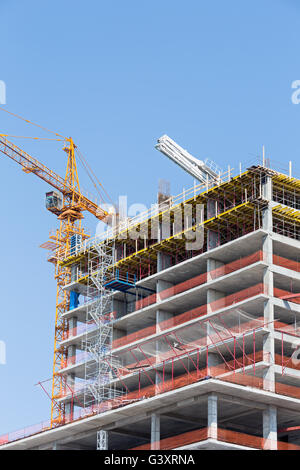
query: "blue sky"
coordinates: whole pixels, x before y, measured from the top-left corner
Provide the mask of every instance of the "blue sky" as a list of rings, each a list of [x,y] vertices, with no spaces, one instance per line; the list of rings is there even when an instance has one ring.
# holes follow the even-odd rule
[[[128,195],[129,203],[137,202],[149,205],[155,201],[159,178],[170,179],[172,194],[193,185],[192,179],[153,148],[157,139],[165,132],[199,158],[209,157],[224,167],[250,162],[261,153],[262,144],[266,146],[267,156],[285,166],[288,160],[293,160],[295,171],[300,174],[299,147],[300,106],[291,103],[292,82],[300,78],[299,57],[300,6],[298,0],[210,0],[152,0],[76,1],[0,0],[0,32],[1,54],[0,79],[5,81],[7,88],[7,109],[65,135],[72,136],[114,201],[120,195]],[[0,234],[1,258],[0,283],[2,290],[0,325],[0,339],[7,344],[7,365],[0,365],[0,434],[49,418],[50,401],[34,384],[51,376],[52,368],[55,305],[55,286],[52,269],[39,245],[48,239],[49,230],[56,227],[56,219],[44,209],[44,195],[49,186],[31,175],[25,175],[15,163],[0,156],[1,229]],[[17,140],[17,144],[59,173],[64,174],[66,159],[58,143]],[[38,130],[0,111],[0,132],[17,135],[48,136]],[[97,223],[88,217],[86,223],[94,231]],[[88,186],[87,177],[81,173],[84,188]]]

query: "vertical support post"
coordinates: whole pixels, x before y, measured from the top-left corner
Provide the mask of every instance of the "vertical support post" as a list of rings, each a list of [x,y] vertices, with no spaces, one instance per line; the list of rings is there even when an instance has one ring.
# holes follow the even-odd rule
[[[217,247],[218,245],[218,232],[208,229],[207,234],[207,249],[208,251]],[[216,201],[212,199],[208,199],[207,202],[207,219],[209,219],[217,216],[218,215]]]
[[[263,412],[263,437],[265,441],[264,444],[264,450],[277,450],[277,408],[273,406],[269,405]]]
[[[208,397],[208,418],[207,422],[208,432],[208,438],[217,439],[218,435],[218,414],[217,416],[218,396],[213,393],[211,393]]]
[[[104,430],[101,430],[97,431],[97,450],[108,450],[108,432]]]
[[[160,415],[156,413],[152,413],[151,416],[151,450],[160,450]]]
[[[272,205],[272,194],[273,196],[272,179],[269,175],[265,175],[262,185],[262,195],[265,200],[268,201],[268,205],[263,212],[263,228],[267,233],[263,240],[263,258],[267,265],[264,271],[263,277],[264,287],[264,292],[268,295],[268,299],[264,303],[264,323],[269,331],[263,338],[263,360],[271,365],[264,371],[264,390],[275,391],[275,351],[274,328],[274,305],[273,301],[274,289],[274,284],[273,273],[271,269],[273,262],[273,245],[272,236],[273,228]]]

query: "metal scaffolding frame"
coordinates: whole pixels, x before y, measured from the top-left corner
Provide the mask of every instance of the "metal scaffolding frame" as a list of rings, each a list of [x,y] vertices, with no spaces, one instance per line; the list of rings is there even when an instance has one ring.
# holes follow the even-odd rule
[[[118,391],[111,384],[114,366],[113,359],[111,352],[112,347],[113,331],[112,324],[114,316],[112,310],[112,292],[104,286],[108,270],[113,264],[113,248],[103,243],[94,245],[94,249],[89,251],[88,266],[89,276],[88,274],[87,296],[93,301],[88,303],[86,318],[86,324],[91,321],[95,321],[96,327],[92,335],[87,327],[84,340],[82,342],[82,347],[89,358],[85,363],[84,408],[94,405],[99,405],[102,401],[116,397]]]

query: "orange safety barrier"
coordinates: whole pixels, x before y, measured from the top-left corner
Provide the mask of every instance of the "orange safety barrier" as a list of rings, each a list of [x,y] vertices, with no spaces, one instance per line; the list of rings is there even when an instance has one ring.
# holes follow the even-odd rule
[[[75,327],[71,329],[66,330],[63,334],[63,340],[69,339],[71,337],[76,336],[80,334],[88,332],[92,330],[97,327],[97,326],[94,320],[89,321],[89,322],[78,325]],[[116,311],[114,311],[110,313],[102,316],[101,318],[102,322],[106,323],[110,323],[112,321],[116,319]]]
[[[271,390],[272,385],[275,389],[274,392],[280,394],[300,398],[300,388],[279,383],[268,382],[262,378],[248,375],[240,372],[232,372],[224,375],[224,367],[220,368],[217,366],[209,369],[210,377],[205,377],[201,375],[201,371],[197,371],[177,377],[162,384],[145,387],[137,391],[126,393],[120,397],[103,402],[99,405],[95,405],[78,411],[66,416],[65,420],[60,425],[86,418],[86,417],[105,412],[148,397],[182,387],[200,380],[204,380],[211,377],[222,382],[226,382],[254,388]],[[49,421],[23,429],[14,433],[10,433],[0,437],[0,444],[4,444],[41,432],[50,428],[50,422]],[[294,449],[293,444],[280,443],[280,450],[285,449]],[[219,435],[221,440],[225,436]]]
[[[143,387],[141,387],[137,390],[127,392],[126,397],[127,400],[135,400],[147,398],[195,383],[205,378],[222,376],[220,379],[223,380],[234,381],[237,375],[241,375],[242,378],[238,377],[238,384],[240,380],[244,384],[249,378],[251,383],[253,377],[235,371],[234,368],[240,368],[257,363],[263,360],[263,351],[259,351],[252,354],[227,361],[228,362],[217,366],[207,367],[200,370],[198,369],[184,373],[180,375],[167,380],[164,380],[163,374],[159,384],[153,384]],[[263,388],[264,384],[264,380],[258,377],[259,388]],[[222,375],[229,372],[229,375],[224,376]]]
[[[156,325],[152,325],[136,332],[130,334],[117,339],[113,340],[112,347],[112,349],[115,349],[138,340],[152,335],[156,333]]]
[[[269,360],[269,353],[264,355],[263,351],[256,351],[255,353],[240,355],[242,354],[236,355],[235,359],[231,359],[217,366],[207,367],[193,371],[190,371],[191,378],[195,376],[196,380],[201,376],[213,375],[214,376],[219,375],[232,370],[246,367],[264,360],[268,362]],[[81,393],[84,388],[84,385],[80,384],[77,386],[71,386],[69,385],[67,389],[63,390],[59,396],[60,398],[77,393]],[[156,358],[150,357],[149,361],[145,360],[139,362],[139,367],[148,367],[151,365],[155,365]],[[127,366],[127,368],[119,369],[120,376],[124,376],[133,372],[129,369],[137,363],[134,363]],[[180,358],[180,356],[173,356],[173,360]],[[164,381],[164,385],[168,387],[167,381]],[[165,361],[169,360],[171,357],[167,357]],[[173,378],[172,384],[176,383]],[[194,354],[198,353],[195,349]],[[179,377],[175,377],[180,381]],[[156,394],[157,390],[153,392]],[[182,375],[185,376],[186,372]],[[147,388],[148,391],[151,390]]]
[[[151,295],[141,299],[137,300],[135,304],[135,310],[139,310],[143,308],[147,307],[157,302],[157,294],[155,293],[153,294],[151,294]]]
[[[76,336],[93,330],[93,329],[97,328],[97,326],[95,322],[93,321],[83,324],[81,324],[71,329],[66,330],[63,334],[63,340],[65,340]]]
[[[177,447],[188,445],[194,443],[203,441],[208,439],[208,428],[201,429],[189,432],[163,439],[160,441],[153,443],[153,449],[168,450],[174,449]],[[151,444],[145,444],[137,447],[132,448],[129,450],[151,450]]]
[[[264,254],[261,250],[253,254],[226,264],[209,272],[206,272],[186,281],[165,289],[159,293],[152,294],[147,297],[137,301],[135,311],[151,305],[155,303],[166,299],[183,292],[204,284],[210,279],[214,279],[231,273],[250,265],[263,260],[264,258]]]
[[[276,265],[281,266],[294,271],[299,272],[300,272],[300,262],[288,259],[277,255],[273,255],[273,263]]]
[[[136,361],[119,368],[119,374],[122,376],[128,375],[137,368],[145,367],[144,368],[173,359],[179,359],[183,356],[195,354],[200,354],[200,347],[208,347],[208,338],[206,337],[192,342],[194,343],[181,346],[184,350],[181,354],[175,353],[169,345],[167,341],[165,342],[166,346],[169,346],[169,350],[163,353],[148,357],[142,360],[134,360]],[[260,319],[263,323],[263,318],[261,318],[256,321],[251,321],[240,326],[238,331],[241,335],[246,332],[255,329]],[[210,335],[209,339],[212,344],[227,340],[233,337],[232,330],[227,332],[226,337],[221,338],[218,334]],[[236,360],[238,361],[242,346],[236,346]],[[244,354],[245,357],[251,357],[251,354]],[[253,341],[253,348],[255,346]]]
[[[216,440],[223,442],[238,445],[245,447],[249,447],[261,450],[271,448],[271,443],[275,449],[277,444],[277,450],[300,450],[300,446],[278,441],[272,441],[261,437],[239,432],[218,427],[217,430]],[[151,444],[146,444],[129,449],[132,450],[149,450],[153,449],[160,450],[170,450],[189,445],[204,441],[210,438],[211,436],[209,428],[205,428],[187,432],[157,441]]]
[[[258,318],[227,329],[224,323],[224,331],[216,333],[212,332],[209,336],[209,342],[213,344],[215,340],[217,343],[226,339],[233,338],[234,333],[241,335],[244,333],[264,326],[264,320],[263,316]],[[164,353],[157,356],[153,356],[138,362],[138,365],[140,367],[148,367],[154,364],[171,358],[173,354],[171,346],[170,349]],[[90,356],[85,351],[69,357],[61,362],[61,367],[62,369],[66,367],[84,362],[90,359]],[[136,339],[142,339],[144,334],[154,334],[156,330],[151,327],[149,327],[135,334],[129,335],[114,341],[113,344],[113,348],[115,348],[115,344],[122,344],[120,340],[123,340],[124,345]],[[195,350],[195,346],[200,347],[207,346],[208,342],[207,336],[206,336],[194,341],[191,345],[187,344],[181,346],[185,349],[185,353],[192,349]],[[134,369],[137,364],[136,362],[118,369],[122,376],[131,373],[130,368]],[[172,318],[161,323],[170,328],[172,325]],[[184,329],[193,328],[192,325],[184,328]],[[207,322],[204,320],[203,325]],[[179,330],[179,334],[183,330]],[[167,339],[165,344],[168,344]]]
[[[278,298],[287,300],[294,303],[300,304],[300,297],[297,298],[296,296],[299,295],[298,293],[295,293],[281,289],[277,288],[274,288],[274,296]],[[295,297],[293,297],[293,293],[295,296]]]
[[[244,446],[265,450],[278,446],[277,447],[278,450],[300,450],[300,446],[292,444],[279,441],[274,441],[255,436],[230,430],[219,428],[217,430],[217,439],[221,441]]]
[[[66,359],[62,359],[61,362],[61,369],[68,367],[72,365],[79,364],[79,363],[88,361],[90,359],[90,355],[85,351],[82,352],[73,356],[70,356]]]
[[[285,334],[288,334],[294,336],[300,337],[300,327],[294,325],[283,323],[284,322],[275,321],[274,324],[274,328],[275,330]]]
[[[291,368],[296,370],[300,370],[300,364],[293,362],[292,357],[288,357],[283,355],[277,354],[275,354],[275,362],[276,364],[281,366],[285,369],[286,367]]]
[[[114,340],[111,348],[115,349],[151,335],[152,335],[182,324],[205,315],[210,312],[213,312],[229,306],[255,296],[266,293],[266,288],[263,283],[261,283],[224,297],[208,304],[205,304],[161,322],[157,326],[155,325],[146,328]]]

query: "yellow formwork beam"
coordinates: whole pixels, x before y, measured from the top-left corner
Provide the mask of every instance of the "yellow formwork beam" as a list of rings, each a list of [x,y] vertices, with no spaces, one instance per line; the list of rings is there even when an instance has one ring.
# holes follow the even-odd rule
[[[287,207],[280,204],[272,208],[272,210],[273,214],[283,218],[287,219],[292,222],[300,222],[300,211],[296,209],[292,209]]]
[[[175,251],[174,246],[183,245],[189,240],[185,238],[179,238],[192,231],[195,231],[201,227],[209,229],[210,228],[216,228],[219,222],[223,220],[232,223],[236,223],[237,220],[242,221],[246,217],[250,216],[254,213],[255,205],[251,202],[246,202],[232,208],[217,216],[209,219],[169,237],[148,247],[138,251],[120,260],[112,266],[112,269],[116,268],[118,269],[138,265],[141,261],[141,257],[148,261],[150,255],[154,252],[162,251],[162,248],[168,246],[170,254]]]
[[[170,214],[170,221],[174,217],[174,213],[182,208],[184,204],[190,204],[195,205],[199,203],[205,203],[209,197],[217,197],[219,192],[230,191],[234,186],[237,190],[241,190],[241,186],[244,181],[250,181],[252,177],[250,171],[247,170],[241,174],[234,177],[227,181],[208,189],[204,189],[202,193],[191,197],[171,207],[164,210],[142,222],[136,224],[128,229],[125,229],[109,240],[105,240],[112,244],[119,236],[123,236],[125,241],[126,240],[130,239],[129,234],[130,230],[137,230],[141,233],[147,234],[149,239],[151,227],[155,221],[159,222],[166,215]],[[86,252],[71,256],[60,262],[60,265],[65,266],[69,266],[74,263],[78,262],[82,259],[87,256],[87,250]]]

